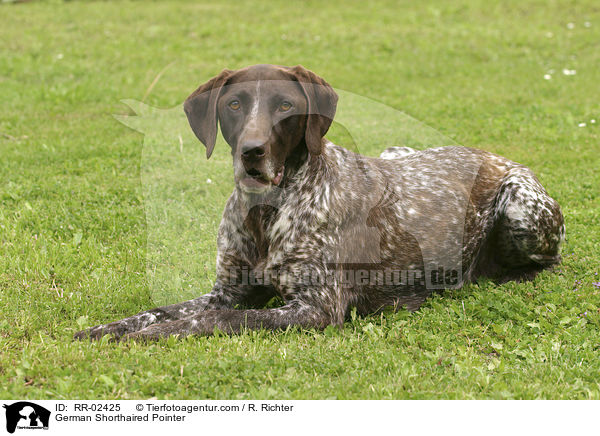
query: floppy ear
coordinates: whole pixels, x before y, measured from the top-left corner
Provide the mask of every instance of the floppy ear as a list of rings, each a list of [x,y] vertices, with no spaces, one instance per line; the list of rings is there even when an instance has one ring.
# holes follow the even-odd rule
[[[196,89],[184,102],[184,109],[192,130],[200,141],[206,146],[207,160],[211,155],[215,146],[217,131],[217,102],[223,87],[233,72],[225,68],[221,73]]]
[[[338,96],[329,84],[323,79],[300,65],[291,68],[291,72],[302,87],[308,103],[307,121],[305,135],[305,140],[309,153],[313,155],[318,155],[323,151],[322,139],[328,130],[332,122],[335,115],[338,98]]]

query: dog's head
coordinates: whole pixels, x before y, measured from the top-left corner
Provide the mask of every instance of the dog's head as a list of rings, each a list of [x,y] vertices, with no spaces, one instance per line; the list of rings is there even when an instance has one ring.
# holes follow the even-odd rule
[[[232,149],[235,181],[244,192],[260,194],[269,191],[271,187],[280,185],[286,174],[286,165],[310,155],[319,155],[322,151],[323,143],[322,139],[330,126],[336,110],[337,95],[324,80],[301,66],[287,67],[268,65],[257,65],[235,71],[225,70],[201,86],[186,99],[184,107],[190,126],[200,141],[206,146],[207,159],[214,149],[219,123],[224,137]]]

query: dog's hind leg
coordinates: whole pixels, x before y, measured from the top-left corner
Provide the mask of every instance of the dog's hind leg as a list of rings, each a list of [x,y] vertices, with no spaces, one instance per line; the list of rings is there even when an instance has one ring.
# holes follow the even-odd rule
[[[496,199],[495,214],[495,223],[490,241],[495,260],[508,274],[505,278],[512,278],[510,273],[532,277],[528,272],[536,272],[560,261],[560,246],[565,237],[565,229],[563,216],[557,202],[551,198],[532,172],[526,167],[519,166],[509,170],[502,183]]]

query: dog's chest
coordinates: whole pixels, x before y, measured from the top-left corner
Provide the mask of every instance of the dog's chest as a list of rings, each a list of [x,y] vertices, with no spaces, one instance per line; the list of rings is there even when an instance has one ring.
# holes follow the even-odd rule
[[[259,205],[252,208],[248,213],[244,221],[244,226],[250,235],[254,243],[255,249],[255,263],[258,264],[264,262],[268,255],[270,246],[270,241],[269,230],[272,225],[272,223],[277,221],[278,209],[270,205]]]

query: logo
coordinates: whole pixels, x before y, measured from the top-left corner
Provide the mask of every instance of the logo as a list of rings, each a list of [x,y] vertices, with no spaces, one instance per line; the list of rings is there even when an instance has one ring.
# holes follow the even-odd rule
[[[14,433],[16,429],[48,429],[51,412],[43,407],[31,402],[21,401],[23,402],[17,402],[10,405],[2,405],[6,410],[6,428],[9,433]]]

